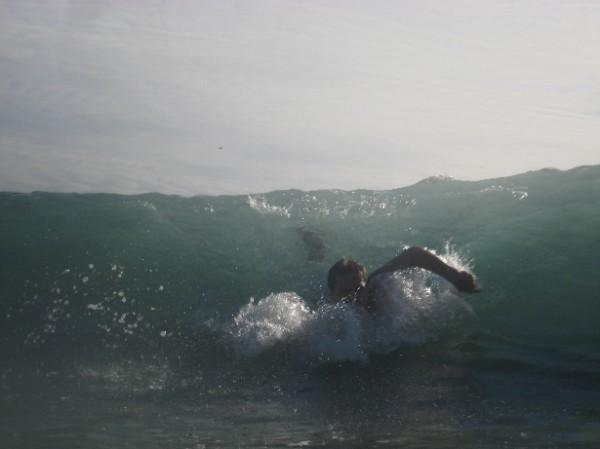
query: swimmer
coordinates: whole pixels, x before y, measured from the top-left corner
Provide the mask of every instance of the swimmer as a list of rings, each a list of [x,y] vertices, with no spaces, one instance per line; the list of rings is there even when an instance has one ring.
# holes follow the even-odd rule
[[[344,258],[335,263],[328,272],[328,287],[330,300],[335,303],[342,302],[354,303],[371,310],[375,308],[376,303],[372,280],[381,275],[415,267],[428,270],[444,278],[450,282],[461,292],[474,293],[479,291],[473,275],[465,271],[460,271],[448,265],[431,252],[419,247],[410,247],[375,271],[369,276],[365,267],[355,261]]]

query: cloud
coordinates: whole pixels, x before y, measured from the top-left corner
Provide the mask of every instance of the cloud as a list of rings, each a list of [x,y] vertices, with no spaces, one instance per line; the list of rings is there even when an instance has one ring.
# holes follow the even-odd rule
[[[0,190],[154,191],[185,194],[251,192],[283,188],[394,188],[440,172],[467,179],[505,175],[550,165],[562,168],[597,162],[598,115],[591,112],[599,95],[600,63],[595,56],[600,48],[594,33],[600,25],[600,11],[590,6],[526,4],[500,8],[497,3],[430,2],[426,5],[381,3],[357,4],[274,2],[231,4],[224,2],[4,2],[0,7]]]

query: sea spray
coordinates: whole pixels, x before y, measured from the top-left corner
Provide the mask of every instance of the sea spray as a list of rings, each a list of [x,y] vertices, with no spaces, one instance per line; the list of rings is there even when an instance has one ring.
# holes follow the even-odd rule
[[[472,316],[472,309],[448,282],[424,270],[413,269],[390,275],[385,275],[375,283],[377,303],[372,312],[355,305],[342,303],[334,304],[323,301],[313,309],[300,296],[292,292],[273,293],[257,301],[253,298],[234,316],[231,324],[222,328],[233,338],[233,343],[242,355],[252,357],[270,350],[276,346],[287,345],[298,359],[311,357],[323,362],[356,361],[367,361],[369,353],[386,353],[407,345],[418,345],[438,340],[467,318]],[[467,268],[458,255],[446,244],[444,256],[446,260],[455,262],[458,269]]]

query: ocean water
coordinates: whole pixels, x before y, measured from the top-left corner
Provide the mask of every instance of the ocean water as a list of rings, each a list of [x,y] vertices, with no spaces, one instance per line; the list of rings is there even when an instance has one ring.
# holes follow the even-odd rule
[[[0,193],[0,446],[8,448],[189,448],[236,447],[597,448],[600,444],[600,165],[564,171],[545,170],[475,183],[433,177],[410,187],[387,191],[282,191],[255,195],[182,198],[157,194],[126,196],[108,194]],[[408,270],[381,280],[381,306],[375,315],[349,306],[327,304],[325,280],[328,267],[342,256],[351,256],[373,270],[412,244],[430,248],[452,265],[475,272],[482,291],[475,295],[458,294],[446,281],[421,270]]]

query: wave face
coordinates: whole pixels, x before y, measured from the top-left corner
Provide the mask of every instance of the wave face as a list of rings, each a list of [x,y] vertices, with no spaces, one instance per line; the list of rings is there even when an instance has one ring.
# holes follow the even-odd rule
[[[0,193],[0,343],[6,354],[18,355],[32,351],[61,354],[106,353],[134,348],[141,353],[167,348],[175,352],[210,352],[212,358],[231,356],[252,357],[287,347],[304,359],[325,361],[360,360],[408,345],[421,345],[475,328],[490,335],[541,340],[598,340],[600,313],[600,166],[565,171],[545,170],[494,180],[465,182],[442,178],[430,179],[410,187],[387,191],[282,191],[256,195],[182,198],[157,194],[126,196],[104,194]],[[474,269],[483,292],[467,298],[459,296],[445,281],[417,269],[385,280],[388,299],[384,313],[374,318],[351,308],[326,304],[325,276],[330,265],[342,256],[352,257],[373,270],[412,244],[427,246],[455,265]]]

